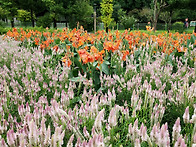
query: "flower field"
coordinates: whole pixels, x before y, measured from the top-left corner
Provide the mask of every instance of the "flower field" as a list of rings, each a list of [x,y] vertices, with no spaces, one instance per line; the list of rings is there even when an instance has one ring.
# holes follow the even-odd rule
[[[124,146],[137,147],[142,146],[157,147],[196,147],[196,34],[163,33],[156,35],[152,32],[144,33],[139,31],[109,32],[99,31],[94,34],[86,32],[82,27],[78,29],[71,30],[67,29],[51,32],[48,30],[42,32],[30,30],[15,29],[0,37],[0,147],[27,147],[46,147],[50,146],[55,147],[62,146],[91,147]]]

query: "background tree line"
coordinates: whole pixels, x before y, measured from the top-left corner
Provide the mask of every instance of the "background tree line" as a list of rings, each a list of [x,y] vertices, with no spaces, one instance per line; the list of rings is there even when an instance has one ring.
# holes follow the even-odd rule
[[[31,22],[32,26],[35,27],[35,20],[37,26],[50,27],[52,22],[55,29],[57,26],[57,22],[61,19],[59,18],[64,18],[64,23],[69,23],[69,27],[72,28],[76,27],[79,21],[79,24],[84,26],[85,29],[89,30],[93,30],[93,12],[96,8],[97,17],[97,21],[101,23],[101,4],[102,0],[0,0],[0,20],[5,22],[9,19],[13,28],[14,26],[14,18],[16,18],[22,22]],[[196,0],[113,0],[112,4],[113,6],[112,20],[109,26],[114,26],[118,23],[122,23],[125,28],[129,28],[136,22],[140,23],[147,22],[151,22],[152,26],[156,27],[157,22],[166,22],[169,30],[172,23],[178,21],[184,21],[185,18],[189,18],[189,20],[196,20],[196,11],[194,10],[196,6]]]

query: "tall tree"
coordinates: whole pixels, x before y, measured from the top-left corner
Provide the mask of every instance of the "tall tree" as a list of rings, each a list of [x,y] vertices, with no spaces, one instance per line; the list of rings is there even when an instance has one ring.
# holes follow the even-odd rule
[[[111,19],[113,11],[113,3],[112,5],[113,0],[102,0],[101,5],[101,15],[102,13],[101,19],[104,24],[105,28],[106,28],[106,32],[108,32],[108,30],[109,26],[112,21],[112,17]]]
[[[153,22],[154,32],[156,30],[157,24],[158,19],[161,11],[166,7],[168,6],[168,1],[166,0],[153,0],[152,2],[153,16]]]
[[[79,24],[84,26],[84,28],[89,30],[90,31],[92,30],[93,26],[93,20],[92,16],[93,12],[93,7],[91,6],[90,5],[88,1],[84,0],[75,0],[77,1],[73,4],[69,5],[65,12],[68,20],[69,20],[70,27],[72,28],[76,27],[77,23],[79,23]]]
[[[30,12],[31,17],[31,21],[33,28],[35,25],[35,20],[38,13],[39,15],[39,13],[44,11],[45,10],[45,6],[43,2],[41,1],[43,0],[17,0],[19,4],[19,9],[23,9],[29,12]]]
[[[17,1],[13,0],[0,0],[0,4],[2,8],[6,10],[7,14],[7,16],[11,21],[11,27],[14,27],[14,18],[17,14],[18,5]]]
[[[59,19],[60,15],[64,13],[63,2],[62,0],[43,0],[41,1],[45,2],[46,5],[51,17],[53,20],[53,27],[56,28],[57,28],[57,20]]]

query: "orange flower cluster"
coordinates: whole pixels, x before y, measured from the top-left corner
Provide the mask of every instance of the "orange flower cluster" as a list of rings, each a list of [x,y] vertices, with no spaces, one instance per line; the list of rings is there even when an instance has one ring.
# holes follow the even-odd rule
[[[56,52],[63,49],[62,44],[65,44],[67,49],[66,53],[71,51],[79,54],[81,60],[83,64],[90,63],[97,61],[99,64],[103,63],[105,55],[105,51],[114,53],[119,50],[123,54],[122,59],[124,61],[126,60],[126,56],[132,53],[139,48],[148,48],[149,46],[153,46],[153,53],[162,52],[169,54],[176,50],[179,52],[187,52],[187,40],[191,38],[191,34],[167,33],[167,32],[157,35],[152,35],[147,33],[143,33],[139,31],[129,32],[131,31],[125,30],[122,34],[118,31],[106,33],[103,31],[99,31],[95,33],[89,33],[82,28],[80,29],[76,29],[70,30],[66,28],[61,31],[55,31],[51,34],[46,28],[46,31],[42,32],[30,30],[16,29],[14,27],[12,31],[8,31],[6,36],[13,38],[16,40],[24,42],[25,40],[33,42],[35,46],[39,47],[41,50],[48,49],[52,49]],[[71,55],[66,55],[62,59],[63,63],[68,63],[69,67],[71,64]],[[153,27],[147,26],[147,30],[152,31]],[[99,51],[103,46],[103,50]]]
[[[65,66],[70,67],[72,63],[72,62],[68,56],[66,55],[62,58],[62,62],[63,62]]]
[[[151,26],[146,26],[146,30],[149,31],[153,31],[154,29],[154,27],[151,28]]]
[[[106,49],[108,51],[116,52],[114,51],[119,50],[120,46],[122,41],[120,40],[118,40],[113,43],[112,41],[105,41],[103,47],[104,45],[104,49]]]
[[[82,49],[78,50],[78,55],[79,53],[80,58],[84,64],[86,64],[90,62],[98,61],[99,65],[101,63],[103,63],[103,54],[106,52],[103,50],[99,52],[97,48],[95,46],[91,46],[90,53],[85,49]]]
[[[126,59],[127,55],[129,55],[129,50],[124,50],[126,51],[122,51],[123,56],[122,59],[124,62]]]

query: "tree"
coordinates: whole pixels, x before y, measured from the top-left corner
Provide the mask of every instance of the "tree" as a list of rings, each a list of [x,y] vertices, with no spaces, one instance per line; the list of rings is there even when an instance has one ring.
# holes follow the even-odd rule
[[[168,31],[168,33],[170,29],[170,25],[169,25],[171,22],[171,13],[169,11],[165,11],[160,13],[160,18],[159,16],[160,20],[164,21]]]
[[[13,0],[0,0],[0,4],[3,9],[6,10],[7,14],[7,16],[11,21],[11,27],[14,27],[14,18],[17,14],[17,8],[18,4],[17,1]]]
[[[8,15],[8,11],[7,10],[2,8],[1,6],[0,9],[0,19],[4,20],[5,21]]]
[[[157,24],[158,19],[161,11],[167,6],[168,6],[168,4],[166,0],[153,0],[152,2],[153,16],[153,22],[154,32],[156,30]]]
[[[104,24],[105,29],[106,27],[106,32],[108,32],[108,28],[111,22],[112,22],[112,18],[110,17],[112,17],[113,9],[113,3],[112,5],[113,0],[102,0],[101,5],[101,15],[102,13],[101,19]]]
[[[113,12],[112,17],[113,17],[115,22],[119,23],[123,16],[124,17],[126,14],[125,10],[124,12],[123,10],[119,4],[115,4],[113,7]]]
[[[45,11],[46,11],[46,9],[45,4],[41,1],[43,0],[17,0],[19,4],[18,7],[20,9],[22,9],[28,11],[30,13],[30,17],[31,17],[29,21],[31,21],[33,28],[35,25],[36,16]]]
[[[190,0],[168,0],[168,4],[162,11],[161,13],[160,11],[160,19],[164,21],[166,24],[167,22],[167,27],[168,33],[171,28],[172,23],[172,19],[174,21],[182,21],[189,16],[189,17],[193,16],[193,18],[195,18],[194,14],[194,10],[193,12],[189,12],[191,11],[189,7],[188,8],[188,4]],[[187,11],[182,11],[186,8]]]
[[[144,21],[147,22],[153,22],[153,11],[149,8],[146,7],[142,8],[142,9],[139,13],[140,18]]]
[[[27,22],[31,20],[31,16],[30,12],[29,12],[25,10],[24,10],[20,9],[22,10],[17,10],[18,14],[17,15],[17,20],[21,21],[22,22]]]
[[[80,25],[81,25],[86,29],[89,31],[91,31],[93,27],[93,20],[92,16],[93,12],[93,7],[89,5],[89,2],[85,0],[75,0],[77,1],[73,4],[70,4],[66,10],[65,12],[67,20],[68,20],[71,28],[77,27],[76,26],[78,22],[79,24]]]
[[[133,10],[134,9],[142,9],[144,7],[148,7],[149,9],[151,2],[151,0],[114,0],[114,4],[120,4],[122,9],[128,13],[129,12]]]
[[[53,27],[56,28],[57,28],[57,21],[59,18],[61,14],[63,14],[64,11],[63,4],[62,0],[43,0],[41,1],[45,2],[46,5],[51,17],[53,21]]]

